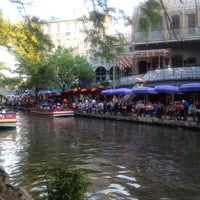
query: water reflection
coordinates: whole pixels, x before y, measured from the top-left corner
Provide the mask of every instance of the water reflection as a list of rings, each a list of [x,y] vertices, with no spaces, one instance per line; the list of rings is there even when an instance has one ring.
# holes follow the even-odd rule
[[[43,195],[45,187],[44,181],[44,176],[41,170],[45,166],[52,163],[60,163],[64,166],[73,166],[87,171],[93,182],[93,187],[88,193],[90,199],[121,199],[186,199],[198,199],[200,192],[200,174],[199,170],[200,166],[200,152],[199,147],[200,137],[198,132],[188,130],[149,126],[138,124],[115,121],[108,121],[92,119],[76,118],[56,118],[40,117],[24,112],[19,112],[17,129],[10,132],[0,132],[0,163],[10,173],[12,183],[18,186],[23,186],[34,195],[35,200]]]

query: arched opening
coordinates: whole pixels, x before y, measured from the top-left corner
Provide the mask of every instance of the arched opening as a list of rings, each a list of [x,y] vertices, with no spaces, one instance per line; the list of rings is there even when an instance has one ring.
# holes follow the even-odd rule
[[[96,71],[96,81],[98,82],[106,79],[106,69],[103,67],[101,66],[97,68]]]
[[[121,69],[117,66],[115,66],[115,78],[118,79],[122,74],[121,75],[122,71],[123,70],[119,70]],[[113,67],[111,67],[109,71],[109,74],[110,80],[113,80]]]

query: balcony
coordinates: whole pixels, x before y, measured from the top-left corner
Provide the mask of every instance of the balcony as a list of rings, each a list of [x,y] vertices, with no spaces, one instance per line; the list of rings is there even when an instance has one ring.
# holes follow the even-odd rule
[[[124,77],[120,77],[118,82],[118,86],[132,86],[136,83],[138,82],[142,82],[148,85],[153,85],[153,83],[164,82],[166,83],[179,85],[180,83],[190,81],[188,82],[195,81],[200,81],[200,66],[192,66],[190,67],[182,67],[170,68],[158,69],[149,71],[144,75],[143,76],[137,75],[132,75]]]
[[[190,28],[186,28],[170,30],[157,30],[149,32],[135,32],[134,36],[135,40],[136,41],[134,41],[137,46],[137,44],[150,43],[160,43],[167,42],[184,41],[199,40],[200,38],[200,34],[199,27],[194,27]]]

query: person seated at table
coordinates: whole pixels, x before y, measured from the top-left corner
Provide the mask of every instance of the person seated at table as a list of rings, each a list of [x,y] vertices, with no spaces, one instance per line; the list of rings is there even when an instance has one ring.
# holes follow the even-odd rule
[[[150,114],[153,109],[153,106],[151,102],[147,102],[146,107],[146,113],[149,114]]]
[[[174,116],[174,114],[176,110],[175,104],[171,102],[170,102],[168,106],[167,104],[166,112],[166,116],[167,114],[170,118],[171,120]]]
[[[195,115],[196,109],[196,105],[194,105],[193,103],[189,105],[188,110],[188,115]]]
[[[157,102],[153,105],[153,109],[151,113],[151,117],[156,117],[160,118],[162,110],[162,108],[159,102]]]
[[[143,103],[140,99],[136,105],[135,109],[136,113],[140,116],[143,114],[145,117],[146,113],[146,108],[144,103]]]
[[[184,107],[181,101],[180,100],[177,104],[176,102],[176,110],[174,114],[174,117],[179,120],[183,119],[184,117]]]

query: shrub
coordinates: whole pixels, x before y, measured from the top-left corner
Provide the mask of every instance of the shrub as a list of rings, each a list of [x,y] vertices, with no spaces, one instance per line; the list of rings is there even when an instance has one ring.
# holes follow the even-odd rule
[[[46,170],[45,172],[47,179],[47,192],[48,200],[82,200],[86,197],[85,195],[89,186],[92,184],[86,173],[78,169],[69,169],[71,168],[66,169],[58,167],[57,168],[53,168],[50,170]]]

